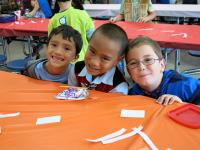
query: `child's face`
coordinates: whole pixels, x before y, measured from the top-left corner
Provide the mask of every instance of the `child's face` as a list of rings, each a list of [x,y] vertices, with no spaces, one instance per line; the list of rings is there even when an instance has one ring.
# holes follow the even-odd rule
[[[108,38],[102,34],[100,33],[96,33],[92,38],[89,43],[89,46],[85,56],[85,64],[88,72],[94,77],[99,76],[105,73],[109,70],[114,66],[116,66],[119,60],[120,60],[119,51],[120,47],[119,42],[117,42]]]
[[[130,50],[127,55],[127,69],[133,81],[134,81],[141,86],[140,87],[150,92],[154,90],[160,85],[165,67],[165,63],[163,59],[159,60],[158,56],[156,54],[153,50],[151,46],[147,45],[142,45],[140,46],[134,47],[131,49]],[[141,62],[142,60],[143,62],[143,63]]]
[[[73,39],[71,39],[71,41],[64,39],[63,38],[62,34],[56,34],[58,35],[53,35],[49,42],[48,46],[47,47],[47,52],[46,50],[48,61],[49,67],[54,68],[61,69],[65,70],[67,65],[73,60],[76,58],[76,49],[75,44]]]

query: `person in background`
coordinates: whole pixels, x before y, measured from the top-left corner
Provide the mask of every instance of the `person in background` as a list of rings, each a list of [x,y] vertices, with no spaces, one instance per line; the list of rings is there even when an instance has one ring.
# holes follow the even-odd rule
[[[40,59],[33,61],[27,63],[24,73],[23,74],[31,77],[34,78],[42,80],[47,80],[56,82],[67,83],[68,77],[69,72],[72,66],[73,65],[69,63],[78,59],[78,55],[82,47],[82,39],[80,33],[74,29],[70,26],[66,25],[62,25],[55,28],[53,29],[48,38],[47,46],[46,51],[47,59]]]
[[[72,0],[72,6],[76,9],[84,10],[83,3],[84,5],[84,0]]]
[[[83,10],[75,9],[72,5],[72,1],[70,0],[57,0],[60,10],[60,12],[55,14],[50,20],[49,23],[48,28],[48,32],[49,34],[52,30],[54,28],[62,24],[66,24],[71,26],[78,31],[79,31],[82,37],[83,41],[83,46],[81,51],[80,56],[78,60],[79,61],[83,60],[88,46],[88,40],[91,36],[94,30],[94,25],[92,20],[85,10]]]
[[[7,14],[12,13],[18,9],[18,6],[15,0],[0,0],[0,14]]]
[[[194,24],[198,24],[199,26],[200,22],[200,19],[198,18],[190,18],[192,17],[188,18],[188,24],[190,25]],[[198,0],[182,0],[182,4],[191,4],[195,5],[196,4],[197,5],[198,4]],[[184,17],[183,20],[184,22]]]
[[[155,98],[158,103],[165,105],[171,104],[176,101],[177,102],[186,102],[195,104],[200,105],[200,81],[195,78],[185,75],[179,73],[173,70],[165,70],[165,62],[162,56],[162,54],[159,46],[156,42],[149,38],[144,36],[140,36],[131,41],[130,41],[126,55],[127,69],[132,79],[135,83],[129,92],[129,95],[142,95],[150,97]]]
[[[151,0],[122,0],[120,10],[120,14],[119,14],[115,17],[111,17],[110,20],[112,22],[121,21],[125,20],[125,21],[142,22],[149,22],[153,20],[156,16],[156,14],[153,8]]]
[[[26,17],[31,18],[45,18],[45,15],[44,14],[40,8],[37,0],[31,0],[32,11],[27,14],[26,15],[25,13]]]
[[[116,66],[121,59],[123,58],[125,50],[126,50],[128,42],[128,38],[126,32],[120,27],[116,25],[111,23],[107,23],[102,25],[96,29],[89,41],[89,45],[84,61],[77,62],[70,72],[68,82],[69,85],[86,87],[89,89],[93,89],[98,91],[107,92],[114,92],[126,94],[128,93],[128,85],[123,75]]]

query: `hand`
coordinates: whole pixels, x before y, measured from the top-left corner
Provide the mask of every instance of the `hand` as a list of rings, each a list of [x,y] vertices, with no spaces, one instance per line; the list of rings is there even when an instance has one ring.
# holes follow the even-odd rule
[[[169,105],[175,102],[175,101],[181,103],[182,103],[182,100],[178,97],[174,95],[169,94],[165,94],[161,96],[155,101],[158,102],[160,104],[165,105]]]
[[[144,22],[144,23],[149,21],[148,17],[142,17],[138,18],[139,19],[135,22]]]
[[[30,13],[29,11],[28,17],[33,17],[35,14],[39,9],[39,5],[38,1],[35,1],[35,3],[33,7],[34,7],[32,11]]]
[[[123,20],[123,15],[120,14],[115,17],[111,17],[109,21],[113,23],[115,23],[115,22]]]
[[[112,17],[108,20],[113,23],[117,22],[117,17]]]

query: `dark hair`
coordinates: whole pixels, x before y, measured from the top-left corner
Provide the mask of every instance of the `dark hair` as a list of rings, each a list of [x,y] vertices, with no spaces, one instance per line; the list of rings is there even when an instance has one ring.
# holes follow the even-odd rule
[[[72,6],[77,9],[84,10],[83,3],[84,5],[84,0],[72,0]],[[57,0],[57,2],[66,2],[71,0]]]
[[[81,35],[79,32],[70,26],[68,25],[61,25],[57,27],[52,30],[49,36],[47,42],[47,46],[49,43],[49,42],[54,35],[62,34],[63,38],[63,39],[71,41],[70,37],[71,38],[73,38],[75,44],[76,50],[76,55],[79,54],[82,48],[83,43]]]
[[[119,26],[115,24],[111,23],[108,23],[104,24],[97,28],[92,35],[90,39],[91,39],[96,35],[94,34],[100,33],[109,38],[110,39],[111,39],[120,43],[119,55],[121,56],[124,55],[125,52],[127,48],[128,42],[128,38],[126,32]]]
[[[135,48],[133,47],[137,47],[143,45],[147,45],[151,46],[153,50],[160,60],[161,59],[163,58],[161,50],[159,44],[157,42],[146,36],[139,36],[129,42],[128,47],[128,48],[125,55],[126,55],[127,58],[127,55],[130,49]]]
[[[83,3],[84,5],[84,0],[72,0],[72,6],[77,9],[84,10]]]

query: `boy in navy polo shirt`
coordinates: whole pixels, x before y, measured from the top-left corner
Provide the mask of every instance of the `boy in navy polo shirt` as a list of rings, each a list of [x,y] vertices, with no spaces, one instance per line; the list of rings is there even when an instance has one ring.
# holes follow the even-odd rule
[[[144,36],[140,36],[130,42],[126,54],[127,69],[132,79],[136,84],[129,90],[129,95],[143,95],[157,99],[156,101],[161,104],[166,105],[171,104],[175,101],[180,102],[187,102],[195,104],[200,105],[200,81],[196,79],[189,76],[183,75],[173,70],[165,70],[165,62],[162,56],[162,54],[159,46],[156,42],[149,38]]]

